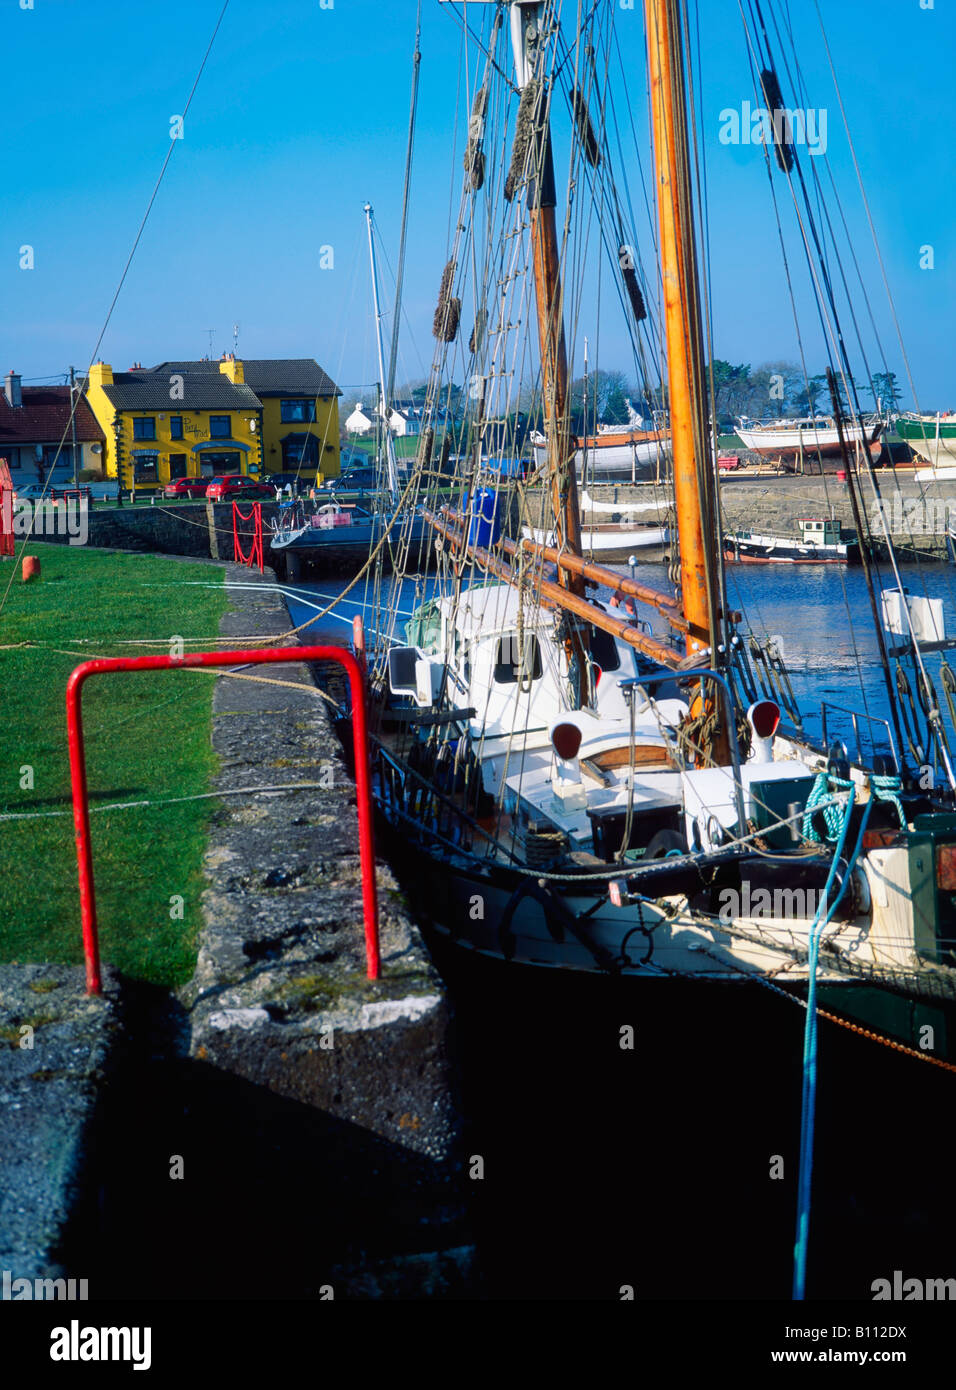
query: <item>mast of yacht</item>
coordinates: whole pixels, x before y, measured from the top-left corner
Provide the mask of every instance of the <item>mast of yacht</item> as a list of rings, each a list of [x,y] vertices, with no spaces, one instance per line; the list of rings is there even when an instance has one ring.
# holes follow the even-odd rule
[[[376,336],[379,371],[380,412],[385,441],[386,477],[392,504],[397,505],[399,498],[397,464],[388,415],[382,327],[377,278],[377,269],[372,222],[372,205],[367,202],[364,206],[367,225],[373,301],[376,324]]]
[[[696,249],[694,242],[686,95],[678,0],[645,0],[668,357],[668,374],[681,571],[681,603],[644,585],[644,593],[684,638],[687,655],[682,663],[675,653],[668,661],[661,643],[654,640],[654,657],[670,665],[703,664],[719,668],[726,664],[725,645],[721,639],[715,543],[717,500],[710,461]],[[584,578],[596,568],[581,560],[579,508],[570,428],[553,168],[546,104],[535,113],[528,195],[548,446],[549,475],[557,545],[551,549],[526,540],[520,548],[557,565],[560,588],[553,585],[552,601],[559,606],[562,589],[568,596],[566,609],[615,634],[621,624],[585,598]],[[522,92],[533,78],[535,48],[545,38],[542,0],[514,0],[510,7],[511,35],[517,81]],[[463,517],[442,517],[426,509],[427,521],[455,545],[470,550]],[[710,755],[718,764],[731,761],[726,729],[709,735]],[[699,700],[695,713],[707,715],[716,707],[712,698]],[[650,644],[636,632],[627,640],[650,652]],[[496,560],[499,573],[513,582],[516,573]],[[581,657],[582,628],[571,629]],[[584,685],[584,660],[578,661],[579,689]]]
[[[710,454],[710,433],[707,416],[699,282],[694,231],[687,100],[680,21],[680,0],[645,0],[645,9],[666,342],[675,499],[679,538],[681,601],[688,626],[685,639],[688,655],[710,653],[707,665],[724,666],[724,645],[721,639],[716,541],[717,531],[717,500]],[[711,754],[719,764],[729,761],[726,729],[711,741]]]
[[[526,200],[530,225],[542,382],[544,420],[548,454],[548,476],[557,550],[576,558],[581,554],[579,503],[575,472],[575,447],[571,438],[568,408],[568,364],[564,330],[559,248],[556,220],[556,194],[550,128],[549,93],[543,78],[538,86],[528,158],[529,173]],[[517,84],[523,95],[534,77],[535,52],[546,36],[543,20],[546,7],[542,0],[514,0],[510,8],[510,30]],[[588,704],[586,629],[570,620],[565,644],[577,707]],[[568,570],[559,570],[559,584],[580,600],[585,596],[584,578]]]

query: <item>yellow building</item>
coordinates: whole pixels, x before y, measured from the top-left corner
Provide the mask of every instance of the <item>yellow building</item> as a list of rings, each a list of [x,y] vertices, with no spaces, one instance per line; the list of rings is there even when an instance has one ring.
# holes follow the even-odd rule
[[[147,370],[137,363],[126,373],[114,373],[107,363],[93,365],[86,386],[86,400],[106,436],[105,476],[119,478],[121,489],[154,489],[180,477],[243,473],[265,478],[276,472],[292,472],[307,481],[339,474],[338,389],[313,359],[239,361],[231,355],[220,360],[165,362]]]

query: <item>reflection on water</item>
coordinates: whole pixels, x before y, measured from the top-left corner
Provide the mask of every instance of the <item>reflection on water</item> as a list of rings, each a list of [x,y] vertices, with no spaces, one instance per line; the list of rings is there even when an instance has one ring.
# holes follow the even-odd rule
[[[819,734],[821,699],[885,720],[889,716],[888,698],[880,663],[872,610],[862,569],[837,566],[727,566],[729,607],[742,611],[759,641],[771,634],[780,639],[791,682],[809,733]],[[377,594],[363,581],[353,588],[334,611],[320,618],[310,630],[316,640],[340,641],[350,632],[353,615],[363,613],[368,641],[381,624],[387,630],[381,611],[398,585],[398,622],[393,629],[396,640],[403,640],[403,624],[418,603],[430,596],[438,582],[435,574],[401,581],[386,575]],[[947,636],[956,636],[956,571],[949,565],[926,563],[902,567],[903,585],[913,594],[943,599]],[[296,622],[303,622],[343,592],[349,580],[329,577],[300,584],[290,591],[289,602]],[[668,589],[665,565],[644,564],[636,572],[642,581]],[[658,613],[639,610],[662,635],[668,628]],[[830,715],[829,726],[848,736],[849,718]],[[896,587],[889,569],[876,579],[876,589]],[[936,680],[942,657],[930,654],[926,665]],[[626,575],[626,566],[611,566]]]

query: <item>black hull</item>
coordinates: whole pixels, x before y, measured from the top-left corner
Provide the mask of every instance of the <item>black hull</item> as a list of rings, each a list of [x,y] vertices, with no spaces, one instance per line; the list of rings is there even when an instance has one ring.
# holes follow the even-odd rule
[[[571,888],[566,894],[540,891],[537,882],[497,864],[486,871],[447,851],[432,852],[384,820],[382,825],[388,856],[433,952],[453,951],[461,960],[494,960],[527,976],[558,972],[563,976],[583,974],[627,981],[640,999],[645,991],[675,988],[679,985],[722,991],[731,983],[749,994],[761,987],[716,964],[714,970],[673,975],[655,971],[653,934],[641,931],[634,908],[634,930],[626,945],[626,962],[612,952],[595,950],[585,922],[571,920],[605,899],[604,889]],[[915,999],[873,981],[862,979],[818,982],[818,1006],[858,1027],[889,1038],[918,1051],[927,1024],[933,1029],[933,1057],[956,1063],[956,1002]],[[528,943],[529,919],[533,913],[539,927],[537,957]],[[678,891],[677,871],[660,879],[658,893]],[[781,866],[781,880],[793,885],[795,865]],[[806,982],[794,981],[790,993],[806,998]],[[547,950],[549,939],[561,950]]]

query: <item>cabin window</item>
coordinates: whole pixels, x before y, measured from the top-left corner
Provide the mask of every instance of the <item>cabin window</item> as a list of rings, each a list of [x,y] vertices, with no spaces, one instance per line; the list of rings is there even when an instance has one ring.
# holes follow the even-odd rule
[[[592,661],[604,672],[612,672],[620,669],[621,664],[620,657],[614,637],[609,633],[602,629],[592,627],[590,631],[590,653]]]
[[[501,637],[498,642],[493,677],[496,684],[515,684],[522,678],[538,679],[542,674],[541,650],[537,637],[529,634],[524,635],[522,652],[517,632]]]
[[[133,436],[134,440],[152,440],[156,439],[155,419],[151,417],[133,418]]]

